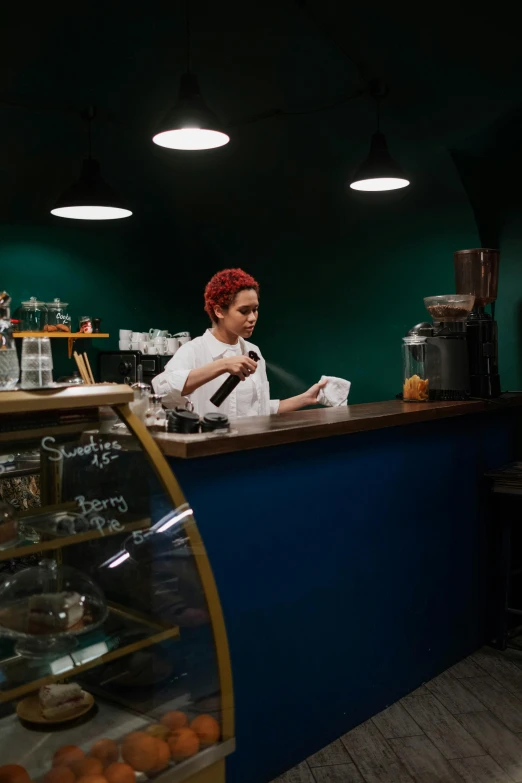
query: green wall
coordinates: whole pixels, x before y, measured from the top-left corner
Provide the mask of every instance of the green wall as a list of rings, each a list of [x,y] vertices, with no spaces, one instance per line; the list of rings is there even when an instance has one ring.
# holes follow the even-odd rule
[[[401,337],[411,325],[426,318],[422,296],[453,291],[452,250],[479,244],[473,214],[451,158],[446,151],[415,160],[415,184],[407,191],[377,195],[345,193],[343,173],[333,157],[318,170],[307,165],[308,149],[297,146],[267,174],[247,172],[244,178],[213,178],[195,210],[195,202],[204,185],[201,179],[175,200],[176,224],[164,217],[145,220],[137,218],[99,225],[49,218],[40,226],[13,225],[0,227],[1,285],[7,287],[16,303],[32,295],[51,300],[56,295],[69,302],[73,318],[85,313],[103,318],[102,328],[112,334],[102,347],[116,348],[118,328],[147,329],[152,326],[201,334],[207,324],[202,308],[202,291],[209,276],[222,267],[240,265],[259,278],[261,286],[261,318],[254,338],[268,360],[309,385],[323,373],[343,376],[352,380],[352,403],[390,398],[400,389]],[[503,372],[509,373],[511,383],[514,346],[511,334],[502,337]],[[293,394],[300,386],[272,375],[273,395]],[[54,348],[58,368],[66,368],[64,343]]]

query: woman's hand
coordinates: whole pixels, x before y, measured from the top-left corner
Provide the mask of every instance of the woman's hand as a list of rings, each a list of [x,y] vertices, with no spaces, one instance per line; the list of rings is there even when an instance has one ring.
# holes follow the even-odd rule
[[[304,392],[302,396],[303,402],[302,407],[318,404],[318,399],[320,391],[327,385],[328,381],[324,380],[317,383],[312,386],[308,391]]]
[[[325,380],[315,384],[307,391],[300,395],[280,401],[278,413],[283,413],[292,412],[305,407],[318,404],[318,397],[320,392],[326,385],[328,381]]]
[[[237,356],[226,357],[221,361],[223,362],[224,370],[232,375],[236,375],[243,381],[256,371],[257,367],[257,363],[247,356],[241,355]]]

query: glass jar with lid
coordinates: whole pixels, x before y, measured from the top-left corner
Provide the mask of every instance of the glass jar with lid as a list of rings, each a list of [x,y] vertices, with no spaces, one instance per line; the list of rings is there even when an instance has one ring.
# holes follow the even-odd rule
[[[68,303],[62,302],[59,298],[55,298],[53,301],[46,304],[47,310],[47,322],[44,328],[45,331],[54,332],[71,332],[71,317],[67,312]]]
[[[37,297],[30,297],[30,299],[22,302],[23,311],[22,309],[23,331],[43,331],[46,324],[47,312],[47,308],[45,302],[37,300]]]
[[[19,365],[17,353],[10,316],[10,308],[11,298],[6,291],[0,293],[0,389],[14,389],[19,379]]]
[[[429,400],[429,381],[426,370],[426,358],[427,348],[426,337],[415,334],[404,337],[402,349],[403,357],[403,401],[408,402],[425,402]]]

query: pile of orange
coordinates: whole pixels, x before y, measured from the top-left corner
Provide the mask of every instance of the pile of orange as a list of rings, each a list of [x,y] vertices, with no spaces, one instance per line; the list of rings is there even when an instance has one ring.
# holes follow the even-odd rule
[[[216,743],[220,736],[220,725],[211,715],[200,715],[190,722],[186,714],[180,711],[171,711],[162,716],[159,723],[152,724],[144,731],[133,732],[124,738],[120,748],[114,740],[105,738],[98,741],[92,746],[87,754],[77,746],[69,745],[60,747],[53,756],[52,767],[43,778],[43,783],[136,783],[136,772],[157,773],[167,768],[171,761],[180,762],[193,756],[200,750]],[[0,766],[0,783],[31,783],[30,777],[24,768],[18,765]]]
[[[0,766],[0,783],[31,783],[29,774],[27,772],[22,766],[15,764],[7,764],[9,765]]]

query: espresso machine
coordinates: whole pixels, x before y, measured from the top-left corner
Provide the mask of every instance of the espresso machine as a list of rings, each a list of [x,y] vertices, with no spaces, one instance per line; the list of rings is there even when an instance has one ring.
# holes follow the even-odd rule
[[[434,322],[421,322],[408,331],[408,336],[416,335],[420,338],[425,338],[424,358],[426,379],[428,379],[429,399],[446,401],[470,399],[470,379],[468,357],[467,330],[467,319],[472,309],[474,301],[474,296],[450,294],[439,296],[426,297],[423,302]],[[413,346],[412,350],[421,350]]]
[[[491,398],[497,397],[501,394],[500,379],[498,369],[498,346],[497,325],[494,319],[494,309],[498,291],[499,251],[494,249],[479,248],[454,252],[455,284],[457,293],[475,296],[474,306],[467,318],[467,338],[470,374],[471,396]],[[491,308],[491,314],[485,311],[488,304]]]

